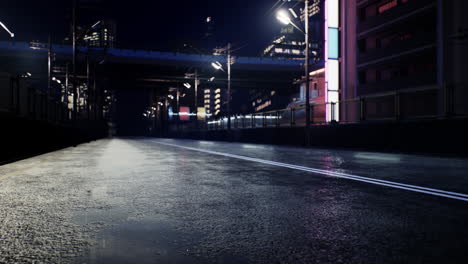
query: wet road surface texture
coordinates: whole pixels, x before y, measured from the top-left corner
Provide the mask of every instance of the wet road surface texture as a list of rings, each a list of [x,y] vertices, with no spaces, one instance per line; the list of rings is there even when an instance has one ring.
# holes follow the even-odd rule
[[[0,167],[0,263],[468,263],[468,159],[445,158],[410,155],[300,148],[235,143],[139,138],[122,138],[101,140],[5,165]]]

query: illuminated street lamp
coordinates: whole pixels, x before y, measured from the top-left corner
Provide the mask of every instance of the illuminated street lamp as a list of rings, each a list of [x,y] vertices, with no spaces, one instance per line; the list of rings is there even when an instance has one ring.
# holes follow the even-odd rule
[[[19,77],[24,78],[28,78],[32,77],[32,74],[30,72],[26,72],[26,73],[20,75]]]
[[[297,19],[298,17],[297,13],[295,12],[293,8],[290,8],[288,9],[290,12],[294,17],[295,18]]]
[[[190,87],[192,86],[188,83],[184,83],[183,85],[188,89],[192,88]]]
[[[305,18],[305,32],[300,28],[293,22],[289,16],[288,12],[285,10],[279,10],[276,17],[281,23],[288,25],[290,24],[296,28],[300,31],[305,34],[305,67],[306,97],[305,103],[306,111],[306,138],[305,138],[307,147],[310,143],[310,125],[311,125],[310,121],[311,117],[310,108],[310,90],[309,61],[309,0],[304,0],[305,4],[304,12]]]
[[[285,10],[279,10],[277,13],[277,14],[276,18],[282,23],[286,25],[288,25],[292,22],[288,14]]]
[[[277,14],[276,18],[282,23],[286,25],[290,25],[289,24],[293,26],[301,32],[305,34],[304,30],[303,30],[293,22],[289,16],[288,12],[285,10],[282,9],[278,11]],[[296,17],[298,15],[291,9],[290,9],[293,15]]]
[[[0,25],[3,29],[9,33],[11,38],[14,38],[15,34],[8,29],[5,24],[0,21]]]
[[[220,62],[216,61],[217,62],[212,62],[212,64],[211,64],[213,67],[214,68],[217,70],[223,70],[222,64]]]

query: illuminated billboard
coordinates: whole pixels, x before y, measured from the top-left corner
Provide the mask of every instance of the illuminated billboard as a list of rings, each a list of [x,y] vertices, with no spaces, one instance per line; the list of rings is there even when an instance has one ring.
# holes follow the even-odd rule
[[[179,112],[179,119],[182,121],[189,121],[190,119],[190,109],[189,107],[185,107],[181,106]]]
[[[197,119],[202,121],[205,120],[206,114],[205,108],[203,107],[198,107],[197,110]]]

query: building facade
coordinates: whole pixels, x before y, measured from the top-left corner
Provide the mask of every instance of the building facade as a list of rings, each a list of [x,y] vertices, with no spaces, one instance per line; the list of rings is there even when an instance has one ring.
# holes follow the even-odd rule
[[[462,73],[467,61],[466,35],[467,23],[463,13],[468,6],[467,1],[457,0],[450,1],[436,0],[361,0],[347,1],[341,0],[339,4],[341,17],[339,27],[341,44],[339,57],[340,81],[340,101],[352,100],[352,102],[340,104],[340,119],[350,121],[368,119],[390,119],[444,116],[456,114],[467,114],[467,75]],[[361,99],[360,104],[356,103],[356,99]]]
[[[87,42],[90,47],[107,48],[116,48],[116,23],[111,20],[100,20],[92,26],[90,31],[84,36],[84,40]]]
[[[296,59],[304,60],[305,52],[304,54],[305,45],[303,33],[299,32],[297,29],[290,25],[287,25],[281,29],[280,35],[273,40],[271,44],[268,45],[262,53],[262,56],[267,57],[281,58]]]

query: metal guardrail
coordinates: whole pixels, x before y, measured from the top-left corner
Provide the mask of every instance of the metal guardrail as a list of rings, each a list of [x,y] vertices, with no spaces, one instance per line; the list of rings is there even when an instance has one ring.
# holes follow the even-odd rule
[[[369,121],[388,121],[434,119],[449,116],[450,114],[455,115],[455,113],[450,113],[450,107],[453,103],[453,94],[446,88],[444,93],[445,109],[441,111],[440,106],[440,94],[441,90],[439,86],[427,86],[409,89],[398,90],[372,95],[359,97],[355,99],[342,101],[336,103],[316,104],[311,105],[311,125],[321,125],[331,123],[336,123],[336,121],[326,122],[326,108],[328,107],[333,117],[337,111],[339,118],[339,123],[355,123]],[[248,129],[272,127],[305,127],[305,107],[298,107],[264,112],[241,115],[235,115],[231,117],[231,129]],[[192,123],[179,124],[177,127],[171,127],[171,131],[210,130],[226,130],[228,121],[226,116],[220,119],[208,121],[199,121],[196,126]]]
[[[6,116],[28,118],[26,119],[45,121],[56,123],[68,123],[72,121],[72,115],[67,103],[64,99],[62,95],[51,96],[47,91],[39,89],[33,84],[38,80],[33,80],[21,78],[18,76],[11,76],[7,74],[2,74],[0,77],[0,113]],[[85,106],[81,106],[79,109],[77,119],[89,120],[90,119]]]

